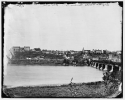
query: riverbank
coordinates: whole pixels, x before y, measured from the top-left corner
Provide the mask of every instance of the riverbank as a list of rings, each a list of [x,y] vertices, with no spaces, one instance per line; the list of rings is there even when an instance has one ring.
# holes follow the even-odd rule
[[[19,59],[14,59],[10,60],[10,62],[8,64],[12,65],[10,64],[15,65],[35,65],[48,66],[54,66],[63,65],[63,59],[45,59],[37,60],[33,60]]]
[[[97,63],[110,64],[114,66],[114,65],[123,66],[120,64],[123,64],[119,62],[115,62],[104,60],[93,60],[90,62],[86,61],[88,62],[84,62],[84,60],[77,60],[79,61],[75,64],[74,65],[72,60],[69,60],[67,63],[63,60],[65,59],[46,59],[36,60],[22,59],[11,59],[8,63],[9,65],[13,64],[11,65],[33,65],[48,66],[64,66],[65,63],[65,66],[73,65],[78,66],[82,66],[86,65],[90,66],[90,65],[92,62]]]
[[[55,97],[76,97],[93,98],[105,98],[109,97],[117,92],[119,87],[119,83],[118,81],[110,82],[107,84],[103,81],[97,81],[99,82],[84,83],[80,83],[74,84],[76,83],[71,84],[56,86],[30,86],[22,87],[24,86],[9,88],[5,87],[3,91],[8,97],[24,97],[33,98],[48,97],[46,98]]]

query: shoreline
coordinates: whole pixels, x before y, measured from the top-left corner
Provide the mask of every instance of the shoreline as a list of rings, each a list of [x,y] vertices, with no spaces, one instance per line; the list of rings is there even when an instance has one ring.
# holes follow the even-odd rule
[[[60,66],[67,67],[69,66],[78,67],[76,66],[81,67],[87,66],[90,67],[92,66],[84,65],[75,65],[77,66],[69,65],[57,64],[7,64],[8,67],[8,65],[21,66],[37,66],[35,65],[40,66]]]
[[[6,87],[3,89],[4,93],[11,97],[29,97],[27,98],[31,97],[35,98],[44,97],[48,98],[52,97],[56,98],[54,97],[80,97],[87,98],[85,97],[94,98],[108,98],[106,97],[110,98],[118,96],[117,95],[116,93],[118,92],[119,84],[116,80],[116,82],[110,82],[110,83],[106,85],[104,81],[96,81],[98,82],[81,83],[64,84],[60,85],[52,86],[43,86],[39,85],[35,86],[22,86],[10,88],[6,88]],[[117,96],[114,96],[115,95]]]
[[[33,85],[29,85],[19,86],[15,86],[3,85],[4,87],[9,88],[23,87],[38,87],[36,86],[43,87],[47,87],[51,86],[49,87],[54,86],[63,86],[71,84],[69,83],[70,84],[66,83],[61,83],[63,84],[59,83],[61,84],[45,84]],[[71,82],[74,84],[80,85],[84,84],[88,85],[86,84],[92,84],[90,85],[103,82],[105,81],[96,81],[94,82],[81,82],[75,83]]]

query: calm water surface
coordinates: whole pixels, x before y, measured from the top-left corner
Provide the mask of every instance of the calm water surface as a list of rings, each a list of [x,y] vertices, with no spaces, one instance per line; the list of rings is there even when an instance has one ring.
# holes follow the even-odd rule
[[[103,74],[102,71],[100,71],[94,68],[86,66],[82,67],[66,66],[17,66],[13,65],[15,66],[10,65],[12,66],[7,66],[6,72],[7,71],[6,75],[4,77],[4,85],[13,86],[17,86],[32,85],[36,85],[59,84],[63,84],[70,83],[72,77],[73,77],[73,81],[71,81],[76,83],[83,82],[88,82],[101,81],[102,79]]]

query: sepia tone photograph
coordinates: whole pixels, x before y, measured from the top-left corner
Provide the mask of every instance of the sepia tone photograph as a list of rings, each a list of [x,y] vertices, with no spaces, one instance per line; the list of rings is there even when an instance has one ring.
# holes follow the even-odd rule
[[[3,63],[1,73],[2,77],[2,82],[1,86],[2,90],[2,98],[123,98],[123,32],[123,1],[107,2],[53,2],[14,2],[1,1],[1,5],[2,13],[1,15],[2,19],[2,37],[3,55],[2,59]]]

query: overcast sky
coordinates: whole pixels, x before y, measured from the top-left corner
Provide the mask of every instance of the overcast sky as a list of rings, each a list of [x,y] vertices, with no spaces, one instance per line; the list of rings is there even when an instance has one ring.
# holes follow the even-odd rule
[[[117,2],[112,4],[109,4],[104,6],[102,5],[91,5],[85,6],[84,4],[82,5],[29,5],[24,5],[24,7],[22,7],[15,5],[9,5],[5,10],[5,48],[7,51],[13,46],[29,46],[32,48],[38,47],[42,49],[57,50],[82,50],[82,48],[91,50],[94,49],[105,49],[113,51],[117,50],[121,50],[121,32],[122,26],[121,28],[122,14],[122,8],[118,6]]]

